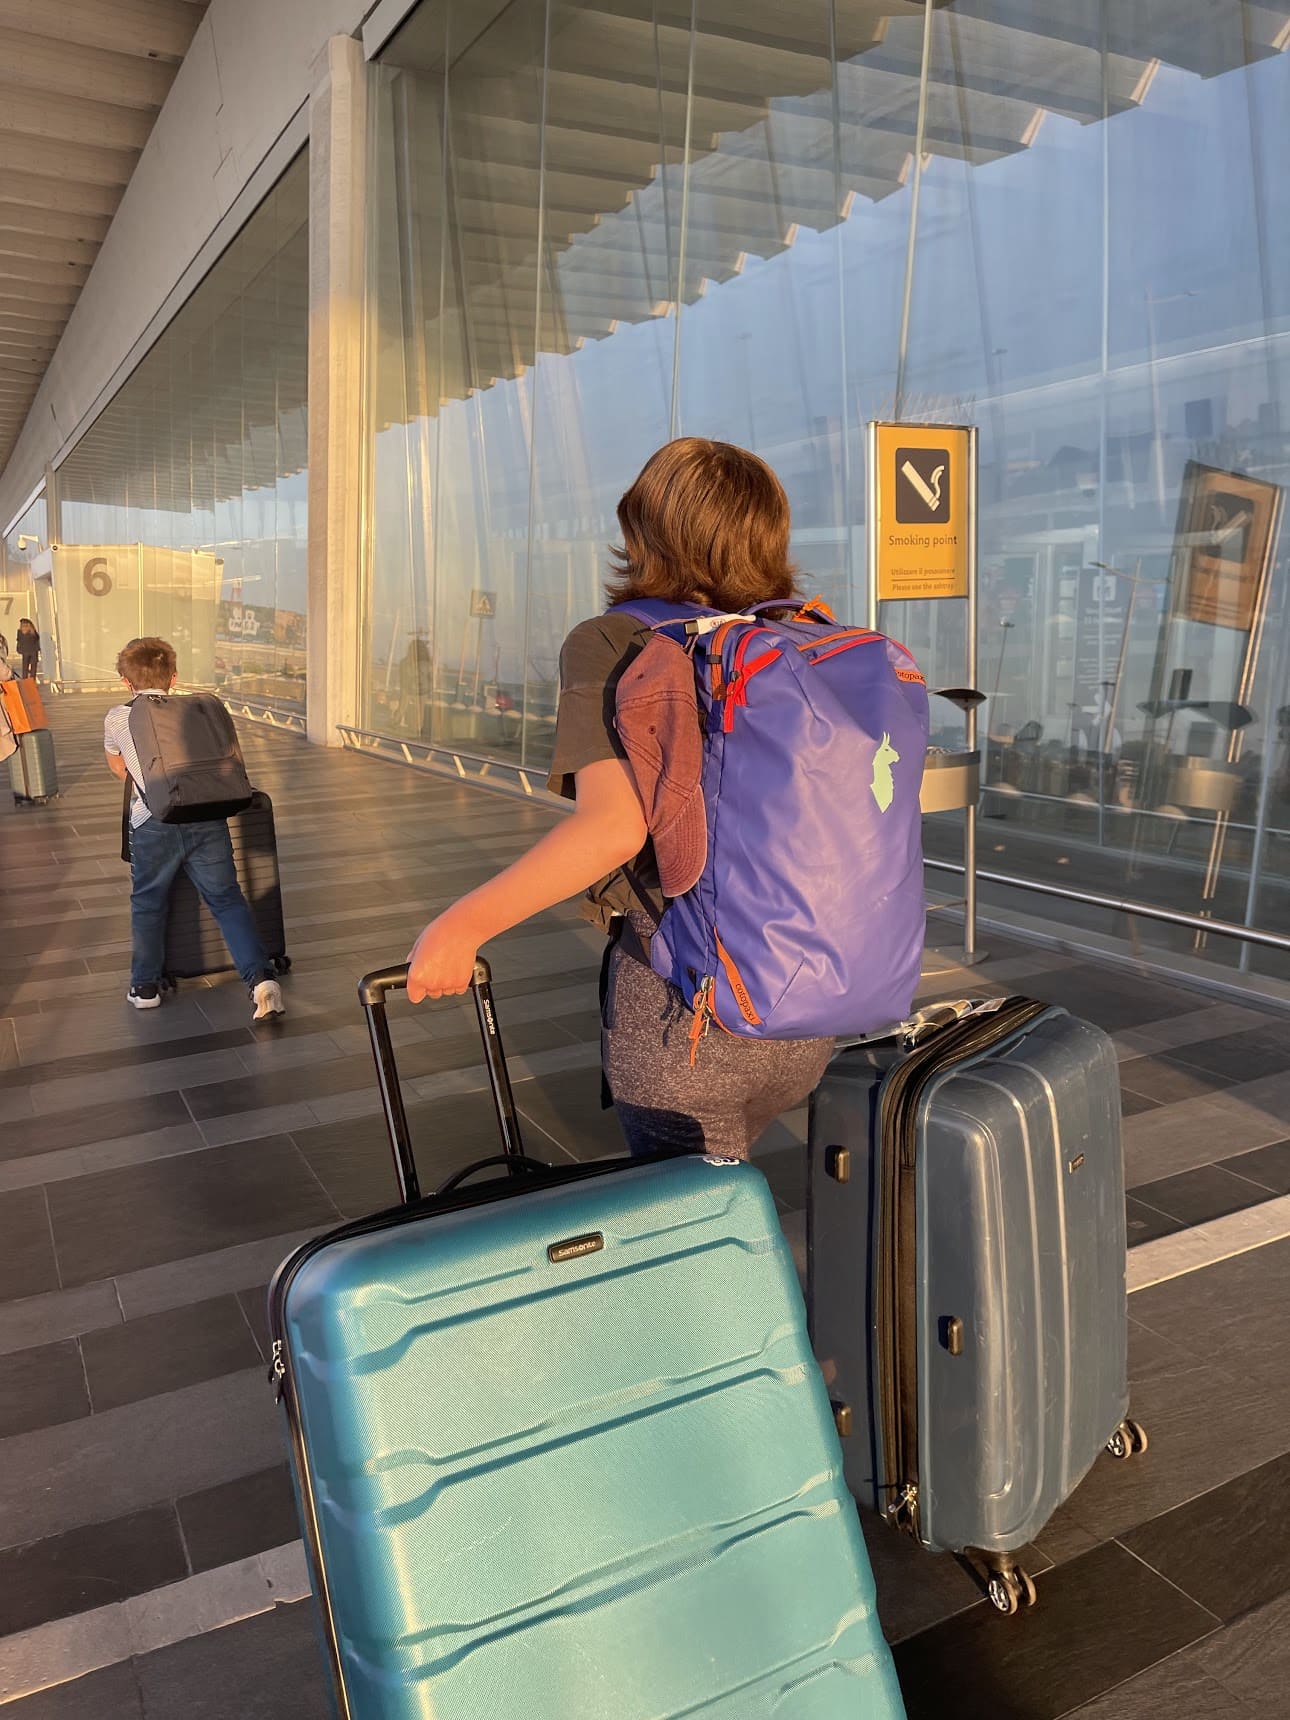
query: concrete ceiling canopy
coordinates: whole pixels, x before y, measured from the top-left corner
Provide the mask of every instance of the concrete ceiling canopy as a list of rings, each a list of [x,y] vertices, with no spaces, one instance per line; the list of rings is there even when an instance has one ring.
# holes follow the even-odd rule
[[[207,7],[203,0],[0,0],[0,471],[5,463],[176,73]]]

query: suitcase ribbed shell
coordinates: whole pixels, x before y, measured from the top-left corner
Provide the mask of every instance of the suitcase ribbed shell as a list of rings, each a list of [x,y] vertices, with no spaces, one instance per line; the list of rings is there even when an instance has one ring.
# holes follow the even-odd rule
[[[1126,1236],[1118,1068],[1114,1044],[1099,1028],[1052,1008],[989,1054],[935,1076],[922,1098],[916,1147],[916,1257],[908,1277],[917,1285],[918,1536],[930,1548],[1010,1553],[1031,1542],[1091,1467],[1127,1410]],[[834,1396],[852,1405],[855,1433],[843,1442],[848,1481],[860,1502],[883,1512],[891,1501],[878,1490],[885,1473],[873,1278],[880,1251],[878,1185],[883,1143],[874,1142],[879,1086],[898,1053],[890,1047],[844,1050],[832,1063],[812,1102],[808,1207],[812,1336]],[[827,1154],[837,1147],[851,1150],[846,1181],[829,1174]],[[952,1321],[960,1322],[956,1349],[946,1341]]]
[[[614,1167],[565,1185],[546,1184],[458,1211],[416,1212],[381,1229],[327,1244],[279,1281],[291,1411],[303,1489],[316,1517],[316,1579],[321,1572],[350,1716],[375,1720],[650,1720],[701,1714],[713,1720],[892,1720],[903,1713],[823,1382],[810,1354],[795,1272],[765,1180],[749,1165],[691,1158]]]

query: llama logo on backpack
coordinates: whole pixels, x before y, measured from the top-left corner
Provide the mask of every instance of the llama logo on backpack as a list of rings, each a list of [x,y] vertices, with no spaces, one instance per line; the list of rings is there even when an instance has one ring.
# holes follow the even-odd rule
[[[884,814],[890,807],[894,798],[894,783],[891,766],[900,761],[900,755],[891,744],[890,734],[884,733],[875,754],[870,789],[879,808]]]

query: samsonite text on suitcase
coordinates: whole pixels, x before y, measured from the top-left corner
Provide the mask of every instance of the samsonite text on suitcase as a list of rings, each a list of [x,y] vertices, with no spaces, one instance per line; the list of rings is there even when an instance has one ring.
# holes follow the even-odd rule
[[[228,820],[237,875],[271,965],[281,973],[291,966],[286,953],[281,889],[272,803],[268,795],[257,790],[248,809]],[[175,879],[169,902],[165,944],[167,977],[171,979],[197,978],[230,969],[233,965],[219,928],[186,873],[182,872]]]
[[[357,1720],[653,1720],[702,1714],[716,1720],[889,1720],[903,1713],[823,1383],[811,1357],[794,1269],[764,1178],[747,1163],[693,1157],[546,1166],[506,1158],[471,1167],[431,1200],[420,1200],[382,998],[407,978],[403,968],[363,981],[380,1082],[407,1205],[341,1228],[301,1249],[280,1267],[270,1291],[270,1318],[306,1538],[341,1715]],[[504,1139],[513,1152],[520,1140],[484,965],[478,966],[476,997]],[[464,1181],[491,1166],[489,1181]]]
[[[46,728],[48,724],[37,682],[31,677],[14,677],[0,682],[0,696],[15,736]]]
[[[915,1050],[894,1041],[848,1049],[836,1056],[812,1102],[808,1181],[809,1300],[814,1345],[841,1422],[847,1479],[859,1501],[911,1531],[928,1548],[981,1554],[993,1603],[1005,1613],[1034,1598],[1033,1585],[1011,1557],[1037,1534],[1108,1444],[1116,1456],[1134,1450],[1140,1430],[1124,1420],[1127,1408],[1125,1224],[1118,1071],[1114,1047],[1100,1029],[1042,1004],[1015,998],[935,1030]]]
[[[59,795],[58,775],[53,738],[47,727],[15,734],[16,748],[9,761],[12,793],[16,804],[42,804]]]

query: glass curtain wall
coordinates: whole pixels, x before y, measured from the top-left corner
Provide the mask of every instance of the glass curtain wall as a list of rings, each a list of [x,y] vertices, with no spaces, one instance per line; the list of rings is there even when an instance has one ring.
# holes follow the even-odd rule
[[[931,8],[895,0],[807,0],[791,10],[746,1],[516,0],[508,8],[425,0],[374,67],[371,151],[371,544],[365,576],[365,727],[541,768],[549,755],[559,641],[598,605],[617,498],[649,452],[673,434],[705,434],[749,445],[775,465],[789,490],[805,583],[855,619],[865,586],[864,424],[873,417],[972,423],[980,432],[980,662],[985,760],[981,861],[990,870],[1290,932],[1290,594],[1278,505],[1290,464],[1282,401],[1290,351],[1290,0],[954,0]],[[952,602],[889,606],[882,623],[920,654],[933,685],[962,683],[965,606]],[[1283,973],[1282,959],[1209,937],[1204,957]],[[1055,902],[1040,911],[1125,936],[1126,920]],[[1133,922],[1140,943],[1192,952],[1193,933]],[[955,817],[928,821],[928,853],[952,859],[960,840]],[[936,742],[960,740],[954,707],[934,699]],[[999,893],[1031,913],[1040,899]]]
[[[0,637],[8,649],[8,661],[16,670],[19,663],[16,644],[17,627],[23,617],[31,618],[41,633],[43,643],[50,633],[48,593],[49,582],[38,577],[43,562],[39,559],[48,546],[46,505],[43,493],[29,505],[0,540]],[[45,652],[39,665],[41,674],[52,675],[55,667],[51,654]]]
[[[170,639],[179,651],[181,680],[288,712],[304,710],[306,575],[306,382],[308,319],[308,169],[301,155],[248,221],[111,402],[57,470],[60,540],[52,556],[61,678],[80,686],[111,682],[116,651],[131,635],[156,633]]]

